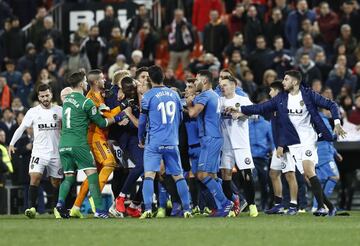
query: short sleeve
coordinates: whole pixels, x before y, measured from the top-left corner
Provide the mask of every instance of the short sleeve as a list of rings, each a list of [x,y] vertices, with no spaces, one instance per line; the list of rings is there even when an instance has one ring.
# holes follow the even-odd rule
[[[206,106],[207,102],[208,102],[209,98],[205,93],[203,93],[199,94],[198,96],[196,96],[194,101],[194,105],[197,104],[201,104],[205,106]]]
[[[253,104],[248,97],[243,96],[243,103],[244,101],[243,105],[240,106],[244,106],[253,105]]]

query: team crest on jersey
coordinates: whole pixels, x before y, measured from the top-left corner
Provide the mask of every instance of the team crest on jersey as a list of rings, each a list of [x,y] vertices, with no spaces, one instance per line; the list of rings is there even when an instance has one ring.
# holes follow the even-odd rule
[[[250,165],[251,163],[251,162],[250,158],[245,158],[245,161],[244,159],[245,164]]]
[[[304,106],[304,101],[302,99],[300,102],[300,106]]]
[[[281,162],[281,168],[284,169],[286,168],[286,163],[285,162]]]
[[[58,171],[58,175],[63,175],[63,169],[61,167]]]
[[[240,106],[240,103],[236,103],[235,106],[237,108],[241,107]]]
[[[53,119],[56,120],[58,119],[58,115],[57,114],[53,114]]]
[[[97,113],[97,110],[95,106],[93,106],[91,110],[93,116],[94,115]]]
[[[311,150],[307,150],[305,153],[305,155],[309,157],[312,156],[312,151]]]

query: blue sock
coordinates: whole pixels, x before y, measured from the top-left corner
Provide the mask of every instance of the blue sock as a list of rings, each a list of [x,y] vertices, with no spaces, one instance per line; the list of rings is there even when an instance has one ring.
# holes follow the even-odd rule
[[[323,187],[324,193],[328,198],[329,198],[333,192],[335,187],[337,183],[338,182],[330,178],[326,181],[325,185],[324,189]]]
[[[158,182],[159,198],[159,207],[162,208],[166,208],[167,198],[167,192],[165,188],[164,188],[160,182]]]
[[[190,209],[190,199],[189,190],[186,182],[184,178],[183,178],[176,181],[177,190],[182,203],[183,210],[185,211],[189,211]]]
[[[154,190],[154,181],[152,178],[148,177],[147,176],[144,180],[143,185],[143,199],[145,207],[145,211],[152,210],[152,206]]]
[[[226,204],[228,199],[227,199],[222,190],[220,187],[221,187],[218,182],[217,182],[212,178],[208,176],[202,180],[201,180],[204,185],[208,188],[210,192],[213,196],[216,202],[218,201],[221,204],[217,204],[219,209],[219,207],[223,207],[224,204]]]

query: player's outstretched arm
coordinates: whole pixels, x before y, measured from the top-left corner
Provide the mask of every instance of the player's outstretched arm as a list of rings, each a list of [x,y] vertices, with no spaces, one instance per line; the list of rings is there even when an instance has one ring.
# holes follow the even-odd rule
[[[203,97],[201,96],[203,95],[199,95],[195,103],[194,98],[196,97],[194,96],[190,96],[187,98],[186,99],[188,114],[190,118],[195,118],[203,111],[207,101],[207,98]]]
[[[264,115],[268,114],[277,110],[277,104],[276,100],[278,99],[278,96],[275,97],[263,103],[245,106],[241,106],[241,112],[246,115],[260,115],[264,116]]]

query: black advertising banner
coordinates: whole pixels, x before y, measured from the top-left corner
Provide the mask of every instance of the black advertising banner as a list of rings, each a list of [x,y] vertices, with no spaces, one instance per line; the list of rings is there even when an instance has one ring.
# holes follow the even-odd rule
[[[92,2],[84,4],[74,3],[67,3],[62,6],[62,27],[61,27],[66,44],[69,44],[69,38],[71,33],[75,32],[78,28],[79,23],[87,23],[90,29],[91,25],[97,24],[104,18],[105,14],[104,8],[109,5],[113,6],[115,14],[119,20],[120,24],[122,28],[126,27],[130,19],[136,14],[137,4],[131,1],[126,1],[122,3],[107,4],[105,3],[98,3]]]

